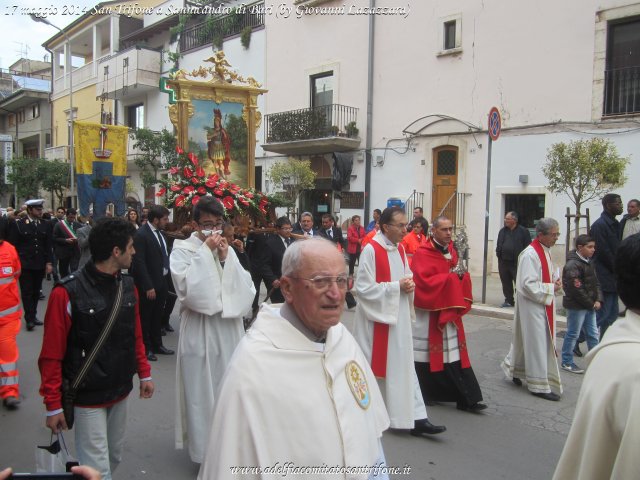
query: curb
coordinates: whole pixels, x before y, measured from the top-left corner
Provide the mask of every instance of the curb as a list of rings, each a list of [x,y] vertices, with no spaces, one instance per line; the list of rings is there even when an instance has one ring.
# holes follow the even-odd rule
[[[513,320],[514,314],[514,308],[503,308],[479,303],[481,304],[473,304],[469,314],[507,320]],[[558,327],[566,328],[566,317],[556,313],[555,319]]]

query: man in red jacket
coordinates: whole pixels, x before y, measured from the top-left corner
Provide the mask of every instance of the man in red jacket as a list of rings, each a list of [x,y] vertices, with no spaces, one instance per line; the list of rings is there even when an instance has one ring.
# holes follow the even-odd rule
[[[131,277],[121,274],[121,269],[129,268],[134,253],[133,242],[135,227],[124,219],[109,217],[100,220],[91,231],[89,241],[92,258],[82,269],[62,280],[51,292],[46,314],[43,344],[39,360],[42,381],[40,391],[47,409],[46,426],[55,433],[67,428],[61,401],[61,386],[63,377],[72,383],[84,364],[111,313],[119,282],[123,282],[122,302],[113,327],[77,392],[75,400],[75,442],[79,463],[99,469],[103,480],[111,480],[111,473],[120,462],[127,419],[126,399],[133,387],[132,378],[136,372],[140,380],[140,398],[150,398],[154,390],[150,367],[145,354],[138,308],[138,295]]]

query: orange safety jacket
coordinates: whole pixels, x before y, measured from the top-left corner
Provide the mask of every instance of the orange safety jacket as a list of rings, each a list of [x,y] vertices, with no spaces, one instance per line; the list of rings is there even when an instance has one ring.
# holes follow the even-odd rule
[[[20,261],[16,249],[8,242],[0,240],[0,398],[5,398],[9,396],[18,396],[18,388],[19,378],[17,366],[18,352],[16,337],[20,330],[20,320],[22,316],[22,311],[18,286],[18,279],[21,269]]]

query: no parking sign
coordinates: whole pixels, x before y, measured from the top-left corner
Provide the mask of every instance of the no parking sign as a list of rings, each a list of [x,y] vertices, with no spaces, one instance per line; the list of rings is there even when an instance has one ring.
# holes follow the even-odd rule
[[[499,111],[497,107],[493,107],[489,112],[488,123],[488,132],[490,137],[493,141],[497,140],[500,134],[501,130],[501,116]]]

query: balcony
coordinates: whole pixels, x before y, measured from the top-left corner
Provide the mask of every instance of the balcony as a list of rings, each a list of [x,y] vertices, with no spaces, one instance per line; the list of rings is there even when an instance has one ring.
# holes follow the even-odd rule
[[[607,116],[636,114],[640,113],[640,66],[629,67],[607,70],[605,72],[605,88],[604,95],[603,116]]]
[[[125,96],[129,89],[135,89],[136,94],[146,91],[157,90],[160,78],[161,68],[161,51],[135,46],[100,60],[98,67],[98,76],[99,80],[96,85],[96,92],[98,96],[103,95],[107,98],[113,98]]]
[[[242,10],[227,15],[219,16],[211,16],[205,21],[186,28],[180,36],[180,52],[183,54],[191,50],[214,44],[220,44],[225,39],[240,34],[244,28],[249,27],[253,29],[264,26],[264,20],[265,6],[264,2],[258,2],[248,5],[244,5]]]
[[[266,143],[261,147],[266,151],[289,155],[319,154],[355,150],[361,145],[357,127],[357,108],[336,104],[323,106],[277,113],[265,116],[265,133]]]

